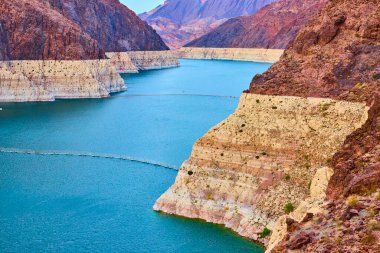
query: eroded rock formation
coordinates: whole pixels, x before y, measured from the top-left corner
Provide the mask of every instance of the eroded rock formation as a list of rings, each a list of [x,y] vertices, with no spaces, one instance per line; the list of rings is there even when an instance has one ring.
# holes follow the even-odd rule
[[[110,93],[126,90],[124,82],[114,67],[110,64],[108,60],[58,61],[49,60],[47,61],[9,61],[0,63],[0,102],[7,102],[44,101],[52,101],[58,98],[100,98],[109,96]]]
[[[149,12],[141,14],[140,17],[148,22],[161,36],[168,45],[173,48],[179,48],[192,40],[201,36],[213,29],[217,27],[230,18],[240,16],[253,14],[264,6],[275,0],[190,0],[168,0],[168,1]]]
[[[52,9],[57,11],[77,24],[89,35],[98,42],[99,46],[106,52],[141,51],[150,51],[167,50],[168,48],[153,28],[143,21],[132,11],[118,0],[94,0],[90,1],[76,0],[43,0],[49,2]]]
[[[256,62],[267,62],[272,63],[277,62],[283,53],[283,50],[279,49],[264,49],[242,48],[209,48],[185,47],[178,50],[179,56],[180,58],[197,59],[223,60],[253,61]]]
[[[159,36],[150,26],[138,18],[133,12],[116,0],[97,0],[93,1],[71,0],[16,0],[16,1],[0,1],[0,58],[1,62],[0,77],[0,100],[10,102],[52,100],[59,98],[105,97],[111,93],[126,90],[124,82],[117,72],[135,72],[139,69],[125,56],[112,61],[107,59],[105,51],[120,52],[135,50],[164,50],[168,49]],[[154,62],[152,67],[157,67],[158,63]],[[165,51],[159,51],[166,55]]]
[[[309,195],[309,185],[318,169],[327,165],[335,153],[341,146],[346,136],[366,122],[368,108],[362,103],[343,102],[327,99],[243,94],[236,112],[212,129],[194,145],[190,159],[183,164],[175,183],[155,204],[153,209],[194,218],[201,218],[211,222],[223,224],[250,238],[259,240],[259,234],[265,226],[272,228],[277,219],[285,213],[284,206],[288,203],[296,206]]]
[[[379,229],[380,141],[380,99],[380,6],[378,0],[336,0],[328,2],[319,15],[315,16],[310,23],[301,30],[278,62],[262,75],[255,76],[247,93],[243,95],[237,111],[226,120],[212,129],[194,145],[193,152],[189,160],[185,162],[174,185],[158,200],[154,208],[175,214],[201,218],[211,221],[225,224],[243,235],[269,243],[268,251],[277,252],[350,252],[378,252],[380,241]],[[258,238],[258,234],[265,226],[271,229],[271,234],[264,238]],[[320,101],[315,105],[309,101]],[[291,214],[283,216],[286,211]]]
[[[237,17],[229,20],[201,37],[196,39],[185,45],[187,47],[203,47],[232,48],[286,48],[289,43],[293,40],[300,28],[306,25],[319,11],[325,4],[328,0],[305,0],[301,1],[297,0],[280,0],[264,7],[256,13],[250,16]]]
[[[1,1],[0,4],[0,60],[79,60],[105,58],[104,51],[99,47],[98,42],[81,29],[79,25],[52,9],[46,1],[38,0],[18,0],[14,1]]]

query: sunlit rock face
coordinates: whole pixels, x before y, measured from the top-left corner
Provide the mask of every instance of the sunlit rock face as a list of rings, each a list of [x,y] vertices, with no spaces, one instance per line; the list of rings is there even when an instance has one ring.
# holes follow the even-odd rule
[[[192,40],[197,38],[217,27],[227,20],[234,17],[253,14],[260,9],[275,0],[196,0],[192,1],[182,0],[168,0],[168,1],[149,12],[141,14],[140,17],[148,22],[161,36],[168,46],[173,48],[177,48],[184,45]]]
[[[0,102],[7,102],[44,101],[52,101],[58,98],[100,98],[109,96],[111,93],[126,90],[125,82],[120,76],[115,68],[111,66],[108,60],[61,61],[53,61],[9,61],[0,63]]]
[[[284,204],[291,203],[296,207],[311,194],[309,186],[318,169],[327,165],[335,153],[341,146],[347,136],[366,121],[368,108],[365,104],[337,101],[329,99],[243,94],[237,109],[230,117],[213,128],[208,133],[195,143],[191,156],[183,165],[173,186],[159,198],[153,209],[173,214],[196,218],[201,218],[211,222],[224,224],[242,235],[255,239],[265,226],[272,228],[278,217],[284,214]],[[263,239],[264,244],[268,241]]]
[[[257,62],[265,62],[272,63],[277,62],[280,58],[284,51],[280,49],[267,49],[245,48],[206,48],[188,47],[184,47],[178,50],[179,57],[183,58],[194,59],[224,60],[250,61]]]

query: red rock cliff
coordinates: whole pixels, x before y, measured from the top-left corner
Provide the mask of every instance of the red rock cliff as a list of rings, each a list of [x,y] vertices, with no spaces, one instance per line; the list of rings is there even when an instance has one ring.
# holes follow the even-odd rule
[[[361,128],[348,136],[340,151],[336,153],[331,163],[334,172],[327,189],[326,214],[310,217],[299,224],[287,219],[288,233],[283,241],[274,251],[279,252],[286,252],[299,249],[303,252],[378,252],[380,241],[378,230],[380,222],[379,206],[380,202],[380,99],[380,5],[378,0],[334,0],[329,2],[319,15],[312,20],[309,25],[301,30],[285,52],[280,61],[272,66],[266,73],[254,77],[249,90],[250,93],[318,97],[329,97],[342,100],[366,102],[370,107],[368,120]]]
[[[10,1],[0,0],[0,60],[33,60],[37,59],[54,60],[72,60],[105,58],[104,52],[109,51],[154,50],[164,50],[168,49],[159,36],[153,29],[117,0],[98,0],[94,1],[72,0],[20,0]]]
[[[0,0],[0,60],[14,60],[35,59],[39,60],[44,59],[69,60],[89,59],[104,58],[104,53],[100,48],[96,40],[92,39],[89,35],[82,31],[78,25],[51,8],[46,2],[37,0],[18,0],[14,1]]]
[[[109,52],[133,51],[140,50],[146,51],[161,50],[167,50],[168,48],[153,28],[143,21],[131,10],[117,0],[95,0],[91,1],[77,0],[44,0],[49,2],[52,8],[77,24],[88,34],[94,39],[97,40],[100,46],[104,51]]]
[[[229,20],[205,35],[187,44],[186,47],[200,47],[241,48],[285,48],[293,40],[300,28],[307,24],[312,17],[316,14],[328,0],[307,0],[303,1],[293,0],[281,0],[266,6],[253,15],[234,18]]]

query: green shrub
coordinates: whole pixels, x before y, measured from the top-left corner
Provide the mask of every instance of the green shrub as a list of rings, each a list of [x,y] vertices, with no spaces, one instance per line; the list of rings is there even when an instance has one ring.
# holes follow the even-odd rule
[[[285,174],[284,179],[284,180],[289,181],[290,179],[290,175],[289,174]]]
[[[188,175],[190,175],[190,176],[194,174],[193,171],[188,171]]]
[[[271,234],[271,230],[266,227],[265,226],[262,232],[261,232],[259,237],[262,238],[264,238],[270,235]]]
[[[353,207],[357,205],[358,201],[358,199],[356,195],[350,195],[346,200],[348,206]]]
[[[295,209],[293,204],[291,202],[287,202],[289,203],[285,204],[284,209],[285,213],[288,214],[294,211],[294,209]]]

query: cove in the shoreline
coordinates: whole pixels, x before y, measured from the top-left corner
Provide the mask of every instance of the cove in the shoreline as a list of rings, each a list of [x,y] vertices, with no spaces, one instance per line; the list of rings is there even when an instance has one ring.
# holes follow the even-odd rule
[[[103,252],[262,252],[261,247],[219,226],[208,223],[159,214],[151,210],[155,201],[174,181],[177,171],[127,161],[86,157],[41,156],[37,154],[18,154],[0,153],[1,168],[0,173],[0,252],[16,251],[75,252],[82,251]],[[193,143],[211,127],[233,112],[239,100],[227,96],[239,96],[255,73],[263,72],[270,65],[245,62],[183,60],[180,68],[144,72],[125,76],[129,91],[117,94],[110,99],[60,100],[50,103],[1,104],[0,121],[0,143],[3,148],[87,152],[123,155],[145,160],[154,161],[178,167],[189,156]],[[197,94],[218,96],[126,96],[134,94]]]

